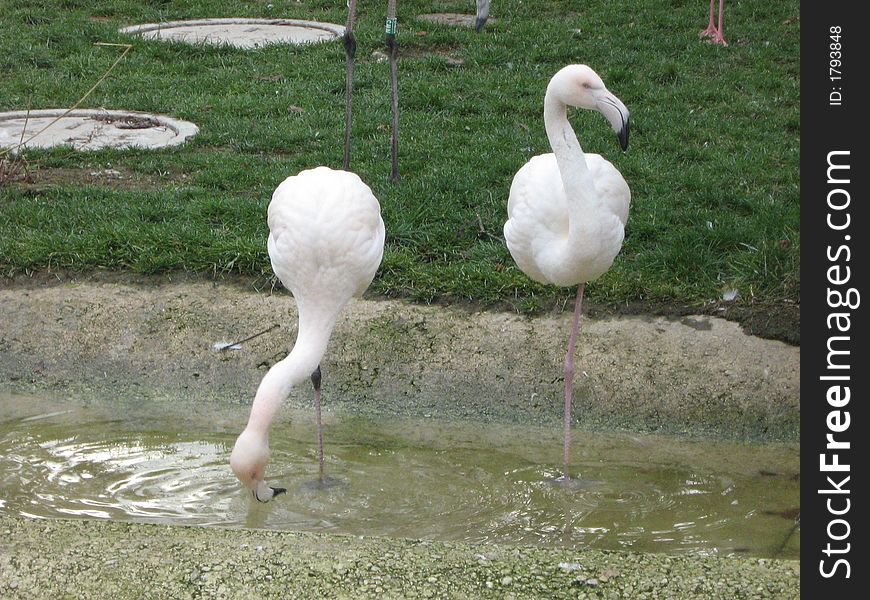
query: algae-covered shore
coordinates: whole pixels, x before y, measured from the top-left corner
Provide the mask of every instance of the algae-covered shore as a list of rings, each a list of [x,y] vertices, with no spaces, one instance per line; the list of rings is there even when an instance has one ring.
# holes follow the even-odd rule
[[[147,525],[90,521],[35,521],[0,516],[0,596],[12,598],[231,598],[254,597],[287,598],[608,598],[654,599],[659,598],[799,598],[799,562],[761,559],[707,557],[477,545],[268,531]]]

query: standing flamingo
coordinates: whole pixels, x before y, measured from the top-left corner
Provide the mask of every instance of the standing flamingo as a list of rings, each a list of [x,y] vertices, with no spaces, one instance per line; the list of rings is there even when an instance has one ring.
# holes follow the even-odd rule
[[[711,42],[727,46],[728,44],[724,37],[724,0],[719,0],[718,26],[714,25],[714,6],[715,0],[710,0],[709,20],[708,27],[700,32],[699,36],[702,38],[709,38]]]
[[[343,41],[346,57],[346,104],[344,150],[342,167],[345,171],[349,171],[350,167],[351,145],[352,107],[353,85],[353,63],[356,51],[356,41],[353,32],[353,27],[355,22],[356,0],[348,0],[348,14]]]
[[[553,153],[533,157],[516,173],[510,189],[504,234],[510,253],[521,270],[535,281],[562,286],[578,285],[575,302],[573,322],[564,368],[563,481],[569,482],[569,470],[572,391],[575,350],[585,283],[595,279],[607,271],[621,248],[630,202],[630,189],[620,173],[610,162],[596,154],[584,154],[567,117],[567,105],[600,111],[611,124],[624,151],[628,146],[629,128],[629,111],[621,101],[608,90],[598,75],[586,65],[570,65],[557,72],[549,82],[544,99],[545,128]]]
[[[399,107],[397,73],[397,67],[398,45],[396,41],[397,26],[396,11],[396,0],[388,0],[385,34],[385,43],[389,52],[392,120],[391,125],[391,168],[390,179],[394,181],[399,179],[398,162]],[[356,51],[356,41],[353,33],[356,11],[356,0],[348,0],[348,16],[343,39],[346,56],[346,104],[343,170],[350,170],[352,118],[353,70],[353,63]]]
[[[268,432],[280,406],[293,387],[310,378],[314,387],[320,475],[322,483],[324,466],[320,397],[320,363],[339,313],[352,297],[361,295],[370,284],[383,256],[385,229],[378,202],[370,189],[356,174],[318,167],[287,178],[275,189],[268,210],[268,250],[274,272],[295,297],[298,310],[298,332],[296,342],[288,356],[274,365],[263,378],[256,393],[247,426],[237,439],[229,461],[233,471],[259,502],[267,502],[286,489],[269,486],[264,479],[269,456]]]

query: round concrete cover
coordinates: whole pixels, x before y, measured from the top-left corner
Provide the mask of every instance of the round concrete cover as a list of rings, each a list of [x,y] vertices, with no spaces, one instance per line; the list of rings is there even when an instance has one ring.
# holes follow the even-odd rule
[[[0,148],[16,148],[22,140],[24,147],[37,147],[44,148],[62,145],[72,146],[76,150],[95,150],[105,148],[155,148],[180,144],[198,132],[198,127],[192,123],[160,115],[128,111],[89,109],[77,109],[67,113],[66,109],[37,110],[6,112],[0,113]]]
[[[123,28],[119,32],[150,38],[178,41],[189,43],[205,43],[215,45],[227,45],[246,49],[259,48],[269,44],[305,44],[326,41],[343,36],[345,28],[340,25],[312,21],[277,19],[216,18],[212,19],[177,21],[139,25]]]

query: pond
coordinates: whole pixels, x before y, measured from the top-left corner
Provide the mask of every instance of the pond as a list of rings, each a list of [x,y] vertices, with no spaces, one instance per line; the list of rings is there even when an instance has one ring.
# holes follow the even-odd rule
[[[577,548],[622,549],[676,554],[733,555],[799,558],[799,450],[797,445],[760,445],[702,441],[660,436],[574,431],[573,472],[579,475],[579,484],[568,488],[553,481],[561,472],[561,428],[399,419],[382,420],[326,414],[325,447],[329,486],[318,485],[314,426],[310,414],[286,411],[272,430],[268,480],[289,490],[267,505],[255,503],[234,478],[227,462],[231,448],[247,417],[248,406],[209,402],[181,404],[124,399],[112,404],[0,393],[0,513],[37,518],[89,518],[177,524],[266,528],[364,535]]]

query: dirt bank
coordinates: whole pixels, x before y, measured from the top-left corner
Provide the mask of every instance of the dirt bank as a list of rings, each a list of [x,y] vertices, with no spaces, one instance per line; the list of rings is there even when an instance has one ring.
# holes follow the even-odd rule
[[[287,354],[295,338],[295,302],[286,291],[257,291],[236,285],[200,281],[129,283],[88,280],[51,283],[45,281],[0,283],[0,386],[17,392],[45,390],[99,399],[135,396],[156,401],[181,399],[201,403],[219,403],[243,418],[259,381],[269,366]],[[350,303],[338,323],[323,363],[325,409],[375,415],[424,416],[548,424],[561,420],[562,362],[570,314],[529,318],[506,313],[476,312],[384,300]],[[575,418],[581,427],[694,434],[760,440],[797,440],[799,432],[799,347],[746,335],[738,324],[710,316],[657,317],[625,316],[585,319],[578,351]],[[277,323],[280,327],[243,345],[242,351],[215,352],[213,343],[242,339]],[[310,391],[295,390],[287,404],[297,409],[310,403]]]

